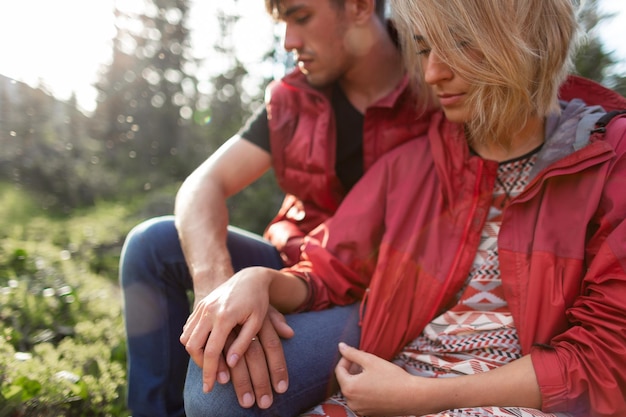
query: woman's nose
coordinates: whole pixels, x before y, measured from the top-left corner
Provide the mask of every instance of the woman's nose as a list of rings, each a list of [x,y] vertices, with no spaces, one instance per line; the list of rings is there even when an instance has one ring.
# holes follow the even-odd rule
[[[442,61],[436,52],[431,51],[425,59],[424,66],[424,78],[425,82],[432,85],[442,81],[447,80],[453,77],[453,72],[448,64]]]

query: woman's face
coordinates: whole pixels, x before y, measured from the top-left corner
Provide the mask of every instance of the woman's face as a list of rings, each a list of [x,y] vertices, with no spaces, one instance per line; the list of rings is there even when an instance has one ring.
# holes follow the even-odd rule
[[[415,35],[418,51],[421,61],[424,80],[427,84],[431,86],[433,92],[436,96],[447,118],[451,121],[459,123],[465,123],[471,118],[471,110],[467,100],[470,89],[470,83],[458,76],[452,68],[441,60],[437,52],[430,47],[425,38],[420,35]]]

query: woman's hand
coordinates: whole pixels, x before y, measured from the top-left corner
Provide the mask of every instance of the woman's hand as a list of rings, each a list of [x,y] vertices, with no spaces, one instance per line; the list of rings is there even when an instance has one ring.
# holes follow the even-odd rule
[[[340,343],[339,348],[342,357],[337,366],[335,371],[340,387],[349,407],[360,415],[376,416],[421,415],[436,413],[449,409],[482,407],[493,404],[502,406],[506,405],[539,409],[541,405],[541,398],[530,354],[487,372],[450,378],[429,378],[413,376],[394,364],[376,356]]]
[[[180,340],[194,361],[203,371],[203,391],[207,392],[211,390],[216,380],[223,383],[228,381],[229,376],[242,381],[248,377],[248,384],[269,387],[267,373],[277,369],[282,375],[272,375],[279,392],[285,391],[287,382],[286,367],[281,344],[277,337],[272,336],[269,327],[275,329],[274,333],[284,337],[290,337],[294,333],[283,320],[275,317],[278,313],[269,306],[269,286],[276,271],[260,267],[253,267],[241,270],[197,303],[184,328]],[[251,406],[250,401],[243,401],[239,399],[243,406]],[[223,352],[228,366],[224,363]],[[258,366],[260,358],[263,366]],[[271,387],[269,393],[271,399]]]
[[[350,409],[361,415],[376,416],[383,415],[390,416],[414,414],[415,408],[411,409],[411,402],[419,395],[416,389],[415,384],[417,377],[412,376],[395,364],[368,353],[349,346],[341,342],[338,347],[342,356],[336,368],[335,373],[342,392]]]

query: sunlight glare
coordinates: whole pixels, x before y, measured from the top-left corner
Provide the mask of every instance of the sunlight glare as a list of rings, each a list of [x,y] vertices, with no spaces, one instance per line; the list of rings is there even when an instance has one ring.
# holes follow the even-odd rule
[[[74,91],[80,104],[94,103],[96,91],[89,87],[95,80],[101,64],[109,60],[111,53],[110,39],[114,37],[113,14],[113,0],[88,1],[80,0],[20,0],[3,2],[2,14],[4,18],[0,26],[0,37],[4,40],[0,46],[0,52],[3,56],[0,74],[22,81],[32,86],[43,86],[57,97],[67,100]]]
[[[0,36],[3,40],[0,46],[0,74],[26,83],[34,87],[42,87],[59,98],[67,101],[74,92],[79,106],[84,112],[91,112],[95,107],[96,90],[93,86],[103,65],[109,63],[112,55],[112,39],[115,35],[114,5],[128,13],[140,13],[146,11],[146,0],[2,0],[2,11],[0,23]],[[192,54],[199,64],[189,63],[184,71],[195,73],[201,83],[200,88],[204,91],[211,91],[207,81],[227,68],[232,57],[216,57],[214,46],[219,40],[218,24],[215,17],[218,10],[242,15],[235,27],[232,40],[239,60],[246,66],[251,76],[248,82],[253,84],[271,76],[281,76],[275,65],[264,62],[263,55],[273,46],[274,38],[280,31],[280,25],[274,26],[261,0],[188,0],[190,9],[187,24],[191,32]],[[618,14],[614,19],[605,22],[600,29],[600,35],[608,50],[616,50],[615,58],[624,63],[620,68],[626,71],[626,49],[622,40],[623,29],[626,25],[626,2],[622,0],[600,0],[599,4],[604,11],[613,11]],[[169,11],[165,17],[174,24],[183,16],[175,11]],[[131,41],[122,45],[131,53],[135,48]],[[154,14],[158,12],[154,7],[146,12]],[[180,74],[167,74],[166,77],[178,77]],[[143,54],[151,52],[144,49]]]

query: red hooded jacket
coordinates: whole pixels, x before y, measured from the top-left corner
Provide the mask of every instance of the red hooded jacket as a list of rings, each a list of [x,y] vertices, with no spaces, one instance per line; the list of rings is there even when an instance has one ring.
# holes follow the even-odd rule
[[[603,104],[606,111],[626,107],[626,99],[590,81],[573,77],[561,89],[562,114],[548,118],[545,142],[525,190],[511,201],[504,214],[498,239],[500,271],[505,296],[516,325],[523,353],[530,353],[542,395],[542,409],[547,412],[568,411],[581,416],[626,416],[626,223],[626,117],[613,118],[605,132],[590,133],[604,109],[573,99],[582,95],[589,104]],[[433,318],[453,305],[471,267],[490,205],[498,164],[470,154],[462,125],[450,123],[440,113],[433,118],[427,140],[414,140],[386,154],[356,185],[332,218],[307,236],[301,262],[288,270],[308,281],[310,298],[304,308],[319,309],[363,300],[361,348],[389,360],[420,333]]]

